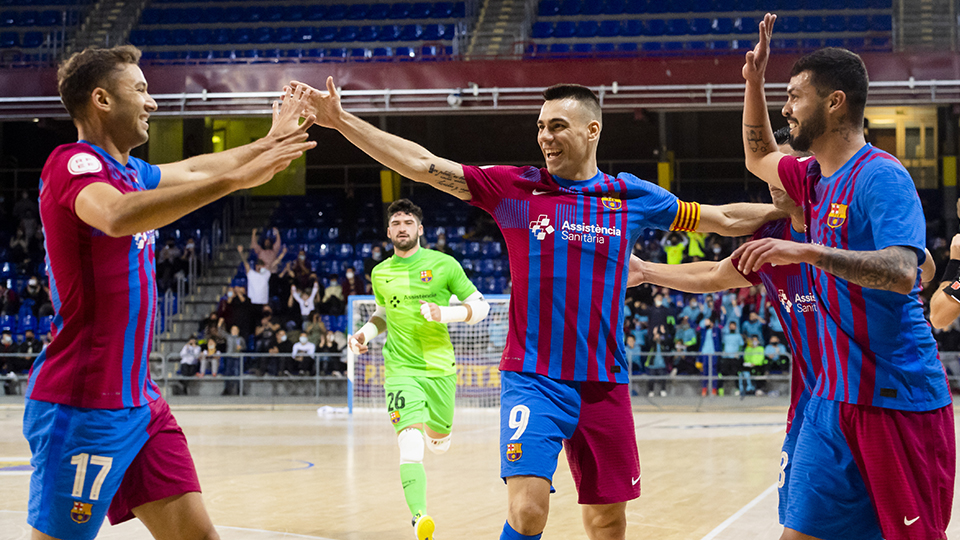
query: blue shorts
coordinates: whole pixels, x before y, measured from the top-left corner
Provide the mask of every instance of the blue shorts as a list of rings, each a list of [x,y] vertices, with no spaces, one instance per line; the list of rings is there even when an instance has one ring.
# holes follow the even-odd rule
[[[793,419],[790,429],[785,436],[780,457],[780,471],[778,479],[778,487],[779,501],[778,505],[779,521],[781,525],[785,525],[792,477],[793,461],[795,458],[795,451],[799,434],[803,424],[803,410],[797,410]]]
[[[612,383],[564,381],[534,374],[503,371],[501,375],[501,477],[505,479],[512,476],[538,476],[552,482],[561,448],[564,448],[577,489],[579,504],[609,504],[628,501],[640,495],[640,465],[636,442],[632,410],[627,385]]]
[[[28,524],[42,533],[61,539],[89,540],[95,538],[127,469],[148,439],[147,427],[151,419],[150,406],[113,410],[79,408],[58,404],[27,399],[24,416],[23,431],[32,451],[31,464],[35,469],[31,475],[28,514]]]

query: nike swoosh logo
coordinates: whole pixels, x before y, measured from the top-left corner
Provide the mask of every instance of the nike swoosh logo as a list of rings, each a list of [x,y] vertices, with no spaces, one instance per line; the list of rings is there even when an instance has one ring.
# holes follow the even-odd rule
[[[385,280],[385,283],[389,283],[398,278],[395,277],[394,278],[388,279]]]
[[[919,516],[916,517],[909,521],[905,515],[904,519],[904,523],[906,526],[910,526],[918,520],[919,520]]]
[[[640,481],[641,477],[642,476],[639,476],[634,479],[632,477],[632,485],[635,485]]]
[[[549,193],[551,192],[547,191],[533,190],[532,195],[540,195]]]

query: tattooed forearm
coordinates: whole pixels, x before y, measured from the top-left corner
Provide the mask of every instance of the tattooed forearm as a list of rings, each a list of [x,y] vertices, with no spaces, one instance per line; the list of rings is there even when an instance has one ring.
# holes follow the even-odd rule
[[[814,264],[825,271],[850,282],[864,287],[908,294],[912,290],[915,281],[918,261],[916,253],[907,248],[896,246],[877,251],[849,251],[826,247]]]
[[[745,124],[746,134],[745,134],[749,149],[754,153],[760,152],[765,153],[771,152],[769,142],[764,139],[764,127]]]
[[[450,170],[438,168],[435,164],[431,164],[428,173],[437,178],[436,185],[443,190],[456,196],[463,195],[471,195],[464,176],[457,174]]]

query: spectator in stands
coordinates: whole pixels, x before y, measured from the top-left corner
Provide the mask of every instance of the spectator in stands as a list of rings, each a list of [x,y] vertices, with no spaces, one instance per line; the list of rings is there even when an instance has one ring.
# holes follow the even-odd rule
[[[182,254],[176,242],[173,238],[168,238],[166,243],[157,255],[157,288],[162,291],[169,289],[173,282],[173,275],[177,270],[177,262]]]
[[[53,315],[54,311],[50,299],[50,292],[47,286],[41,283],[40,279],[35,274],[29,278],[27,285],[22,294],[22,300],[33,300],[32,312],[35,317],[40,318],[47,316]]]
[[[325,336],[327,329],[319,313],[315,311],[315,312],[311,314],[310,319],[305,325],[303,329],[307,336],[309,341],[316,344],[320,341],[323,336]]]
[[[665,334],[665,330],[663,326],[656,326],[652,328],[651,345],[651,352],[645,364],[645,368],[646,374],[655,377],[667,375],[667,368],[666,359],[664,354],[673,350],[672,341],[669,336]],[[665,381],[659,380],[650,380],[648,383],[648,397],[653,397],[657,386],[660,385],[660,397],[666,397],[666,385]]]
[[[197,344],[197,340],[195,336],[190,336],[189,340],[182,348],[180,352],[180,375],[186,377],[194,376],[198,373],[199,359],[201,355],[201,349]],[[210,343],[216,343],[211,340]]]
[[[742,363],[740,354],[746,344],[742,334],[738,330],[736,321],[732,321],[727,325],[727,329],[721,336],[723,354],[720,363],[720,372],[724,375],[732,375],[739,372]]]
[[[217,311],[212,311],[207,318],[202,319],[198,324],[197,331],[197,335],[202,337],[207,336],[211,327],[216,328],[220,323],[220,318],[218,315]],[[228,292],[232,296],[232,290]]]
[[[731,291],[724,294],[721,306],[721,312],[724,325],[728,325],[731,323],[735,323],[739,327],[742,318],[743,306],[737,302],[736,294]]]
[[[374,244],[371,249],[370,256],[364,259],[363,263],[364,267],[364,278],[368,284],[371,282],[371,275],[373,268],[383,260],[383,247],[379,244]]]
[[[268,306],[263,309],[261,321],[255,330],[255,351],[259,353],[269,353],[277,345],[277,333],[281,328],[279,322],[274,319],[271,308]],[[253,361],[247,367],[254,372],[257,376],[261,376],[269,371],[268,367],[274,364],[269,358],[261,357]],[[272,374],[276,375],[276,368],[275,366]]]
[[[307,255],[304,250],[300,250],[297,259],[293,265],[292,270],[294,282],[299,289],[309,289],[313,283],[319,280],[307,262]]]
[[[642,358],[642,352],[640,346],[637,342],[636,338],[633,334],[627,333],[625,340],[625,348],[627,361],[628,361],[633,374],[643,373]]]
[[[43,342],[35,337],[34,331],[27,329],[24,333],[24,339],[19,345],[19,352],[24,355],[20,360],[19,369],[24,371],[29,370],[38,354],[43,350],[44,346]]]
[[[39,207],[37,197],[31,197],[27,190],[23,190],[19,199],[14,206],[12,214],[24,229],[26,237],[29,238],[33,236],[35,232],[39,227]]]
[[[710,318],[712,322],[716,324],[722,317],[719,304],[713,294],[707,294],[702,305],[702,318]]]
[[[684,253],[689,242],[686,236],[678,232],[674,232],[664,236],[661,240],[661,247],[666,254],[667,264],[681,264],[683,261]]]
[[[344,279],[341,283],[345,304],[349,302],[349,297],[352,295],[362,295],[367,294],[366,283],[361,276],[357,276],[355,267],[351,266],[345,269]]]
[[[692,262],[703,261],[706,257],[704,250],[707,234],[700,232],[693,231],[686,233],[689,240],[689,242],[687,254],[691,261]]]
[[[237,246],[237,250],[240,255],[245,270],[247,281],[247,291],[251,301],[254,306],[262,310],[269,302],[269,286],[272,268],[268,266],[266,262],[258,258],[252,268],[244,255],[243,246]],[[273,261],[273,265],[277,264],[278,259]]]
[[[702,319],[704,315],[701,307],[696,297],[691,297],[688,302],[687,306],[684,307],[680,314],[681,317],[688,317],[690,324],[696,326]]]
[[[664,296],[658,292],[654,297],[654,305],[646,310],[644,315],[648,317],[648,328],[659,328],[661,332],[667,333],[666,328],[673,325],[673,311],[664,304]],[[655,341],[651,338],[651,345]]]
[[[321,313],[331,315],[340,315],[344,313],[345,309],[345,300],[343,287],[336,274],[331,274],[329,278],[328,284],[324,291],[324,295],[320,309]]]
[[[250,248],[256,255],[258,259],[263,261],[265,267],[272,272],[276,270],[275,262],[279,262],[283,257],[281,253],[282,248],[282,244],[279,231],[275,226],[272,230],[275,241],[265,234],[263,236],[263,247],[257,241],[257,228],[252,229]]]
[[[196,241],[193,237],[189,237],[186,242],[182,253],[177,262],[175,270],[175,274],[182,272],[185,276],[189,271],[190,263],[197,258],[198,248]]]
[[[721,242],[718,238],[714,238],[709,244],[709,247],[706,254],[706,259],[710,261],[720,261],[726,258],[729,253],[724,248]]]
[[[316,352],[316,345],[309,340],[306,333],[301,333],[297,343],[293,344],[289,360],[284,371],[284,375],[291,375],[295,373],[299,375],[303,375],[307,374],[314,375],[314,365],[315,367],[314,355]],[[323,335],[320,339],[324,339]]]
[[[331,374],[337,376],[344,376],[346,369],[346,365],[342,360],[342,352],[345,347],[345,341],[342,343],[337,340],[336,333],[328,329],[322,341],[318,342],[316,350],[317,353],[326,353],[333,356],[327,356],[328,364],[326,374]]]
[[[23,264],[28,261],[30,249],[30,237],[26,235],[25,231],[22,225],[17,228],[16,234],[9,240],[9,258],[11,262],[18,264]]]
[[[7,288],[6,280],[0,280],[0,315],[16,315],[18,312],[20,304],[19,298],[14,290]]]
[[[764,375],[764,349],[757,336],[751,336],[748,343],[743,352],[743,361],[742,368],[738,374],[738,379],[739,395],[743,395],[755,392],[758,395],[763,395],[763,391],[756,388],[753,383],[752,376],[757,375]]]
[[[719,373],[716,353],[721,350],[721,341],[719,329],[713,326],[713,321],[710,317],[703,319],[701,327],[700,348],[701,355],[698,360],[702,367],[702,371],[705,376],[709,376],[716,377]],[[712,393],[716,396],[719,382],[715,380],[713,384]],[[708,385],[705,380],[701,391],[701,395],[706,395]]]
[[[766,362],[771,369],[776,369],[782,371],[786,371],[788,364],[787,351],[777,335],[772,335],[764,350]]]
[[[739,302],[747,312],[760,312],[766,293],[766,289],[756,286],[752,286],[748,288],[741,288],[738,293],[738,298]]]
[[[277,333],[277,354],[279,355],[278,362],[278,375],[281,369],[286,370],[285,366],[289,363],[293,350],[294,342],[289,339],[289,336],[285,330],[281,328]]]
[[[199,372],[195,374],[198,377],[203,377],[206,373],[208,366],[210,366],[212,376],[217,377],[221,358],[216,342],[208,339],[206,342],[206,349],[201,354],[200,359],[200,367]],[[228,343],[231,342],[229,336],[227,339]]]
[[[777,308],[771,301],[767,300],[764,313],[764,317],[767,322],[766,328],[768,333],[767,340],[772,340],[775,336],[781,344],[785,339],[785,335],[783,329],[780,319],[777,314]]]
[[[19,359],[15,356],[6,356],[18,353],[18,348],[9,330],[4,330],[0,335],[0,374],[6,378],[4,388],[5,394],[10,395],[18,394],[19,384],[17,365]]]
[[[693,352],[697,350],[698,340],[697,332],[691,325],[690,319],[683,315],[680,322],[676,327],[675,334],[675,341],[684,345],[684,350]]]
[[[752,337],[755,337],[762,341],[765,321],[760,318],[756,311],[750,313],[748,320],[742,324],[742,331],[748,339]]]
[[[292,308],[295,303],[299,305],[299,309],[295,313],[297,316],[295,320],[297,328],[302,328],[303,321],[308,321],[311,315],[316,309],[316,302],[319,292],[319,283],[314,283],[313,288],[308,291],[306,290],[298,291],[295,285],[291,285],[289,299],[287,305]]]
[[[239,285],[233,288],[235,295],[228,304],[225,318],[225,324],[227,327],[238,326],[240,332],[244,337],[254,333],[257,322],[260,318],[261,312],[257,311],[250,300],[246,295],[246,287]]]

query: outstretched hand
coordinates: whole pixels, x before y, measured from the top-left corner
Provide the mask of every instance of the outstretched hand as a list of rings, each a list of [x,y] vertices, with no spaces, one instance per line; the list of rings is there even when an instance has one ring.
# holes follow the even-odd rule
[[[300,86],[296,88],[285,86],[283,90],[284,92],[279,101],[274,101],[272,105],[272,123],[271,128],[267,135],[268,139],[282,139],[287,136],[294,135],[301,130],[305,132],[316,120],[314,116],[307,111],[307,106],[310,101],[311,94],[317,92],[308,86]],[[303,125],[299,122],[301,118],[305,118]]]
[[[765,238],[757,240],[748,241],[735,250],[731,257],[735,260],[739,259],[738,268],[744,275],[759,271],[764,264],[778,265],[785,265],[804,262],[812,262],[807,255],[807,250],[811,245],[791,241],[769,238]]]
[[[356,334],[349,336],[348,341],[348,346],[354,354],[363,354],[369,351],[369,346],[361,342],[362,339],[364,339],[362,332],[357,332]]]
[[[767,13],[759,24],[759,41],[753,50],[747,52],[745,56],[745,63],[742,69],[742,76],[749,83],[754,83],[763,84],[764,80],[766,67],[769,59],[769,46],[776,15]]]
[[[327,128],[335,128],[336,124],[343,112],[339,95],[331,75],[326,78],[326,91],[319,91],[300,81],[291,81],[290,86],[296,89],[304,88],[310,90],[307,93],[308,98],[304,100],[305,112],[315,116],[317,124]]]

